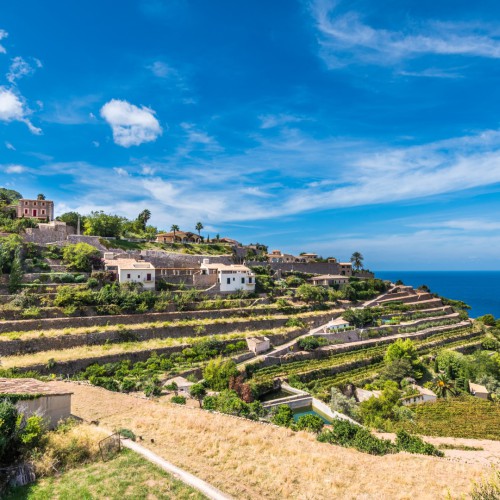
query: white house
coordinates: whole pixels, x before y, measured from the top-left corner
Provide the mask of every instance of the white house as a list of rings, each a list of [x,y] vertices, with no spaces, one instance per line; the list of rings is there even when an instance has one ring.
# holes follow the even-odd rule
[[[417,385],[413,385],[413,389],[417,390],[418,394],[413,395],[405,397],[401,399],[403,405],[417,404],[432,401],[437,401],[437,395],[431,390]]]
[[[106,259],[105,255],[105,269],[116,273],[119,284],[128,283],[138,283],[142,284],[143,288],[147,290],[155,290],[155,267],[149,262],[141,261],[137,261],[133,259]]]
[[[335,319],[333,319],[326,325],[326,329],[332,331],[336,331],[343,330],[349,327],[350,326],[349,322],[345,320],[341,317]]]
[[[188,394],[189,394],[190,387],[194,385],[194,383],[189,381],[185,378],[180,376],[172,378],[166,381],[164,385],[167,386],[172,384],[175,383],[179,392],[182,392]]]
[[[0,401],[3,397],[16,396],[20,396],[24,398],[17,401],[16,406],[19,412],[24,414],[27,418],[34,414],[40,415],[46,419],[49,427],[52,429],[56,427],[59,421],[70,417],[71,413],[71,398],[72,392],[61,390],[49,384],[43,383],[35,379],[27,378],[16,379],[8,378],[0,378]]]
[[[246,340],[248,348],[257,355],[264,352],[268,351],[271,347],[270,343],[270,339],[266,337],[248,337]]]
[[[251,292],[255,292],[255,275],[249,268],[243,265],[230,265],[218,263],[210,264],[208,259],[203,259],[201,266],[201,273],[207,275],[212,275],[216,276],[216,282],[219,286],[221,292],[232,292],[240,290]]]

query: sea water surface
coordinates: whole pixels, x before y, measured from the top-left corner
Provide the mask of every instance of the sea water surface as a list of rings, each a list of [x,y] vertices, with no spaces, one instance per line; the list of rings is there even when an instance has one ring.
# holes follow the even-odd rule
[[[463,301],[472,307],[469,314],[472,318],[486,314],[493,314],[496,318],[500,318],[500,271],[381,271],[376,273],[376,278],[388,279],[394,282],[400,279],[404,284],[416,287],[426,284],[432,292],[447,298]]]

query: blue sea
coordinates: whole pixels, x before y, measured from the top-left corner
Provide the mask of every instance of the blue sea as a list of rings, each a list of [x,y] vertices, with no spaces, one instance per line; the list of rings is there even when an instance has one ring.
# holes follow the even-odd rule
[[[433,293],[452,299],[463,301],[472,307],[469,313],[470,317],[475,317],[490,313],[499,319],[500,315],[500,271],[381,271],[376,273],[376,277],[393,281],[402,280],[404,284],[416,287],[424,284],[428,286]]]

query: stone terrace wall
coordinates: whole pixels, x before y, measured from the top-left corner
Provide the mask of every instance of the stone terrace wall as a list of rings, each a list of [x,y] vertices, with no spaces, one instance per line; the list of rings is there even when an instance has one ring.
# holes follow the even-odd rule
[[[340,274],[340,267],[337,263],[329,262],[294,263],[277,263],[273,262],[269,263],[256,261],[247,261],[245,265],[252,266],[269,266],[274,271],[289,272],[294,271],[311,274],[332,274],[336,275]]]
[[[166,268],[172,267],[175,268],[190,268],[199,267],[205,258],[209,259],[210,264],[211,263],[233,264],[233,259],[232,255],[221,255],[217,256],[205,255],[193,255],[152,250],[142,250],[138,255],[142,256],[143,259],[152,263],[155,267]]]
[[[24,236],[24,240],[28,242],[32,242],[36,244],[47,244],[53,242],[65,240],[68,236],[74,233],[74,229],[70,226],[57,225],[52,228],[46,228],[42,229],[38,228],[27,228]]]

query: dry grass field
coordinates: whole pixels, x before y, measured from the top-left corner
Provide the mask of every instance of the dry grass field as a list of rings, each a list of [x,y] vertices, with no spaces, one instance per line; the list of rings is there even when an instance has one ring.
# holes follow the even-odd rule
[[[139,442],[166,459],[203,479],[238,499],[277,498],[310,499],[344,498],[353,499],[411,499],[462,498],[470,491],[472,481],[488,474],[487,467],[462,461],[404,454],[376,457],[350,450],[317,442],[313,435],[302,432],[298,433],[228,416],[211,414],[198,409],[179,407],[166,403],[162,404],[107,391],[101,388],[58,382],[74,391],[72,412],[86,420],[97,420],[106,429],[129,428],[143,439]]]

